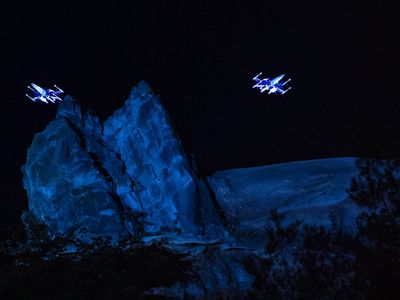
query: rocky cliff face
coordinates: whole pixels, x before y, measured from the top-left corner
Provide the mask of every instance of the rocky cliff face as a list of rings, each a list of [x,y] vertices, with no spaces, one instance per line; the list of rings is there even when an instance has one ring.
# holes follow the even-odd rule
[[[49,124],[44,131],[36,135],[29,150],[26,164],[22,167],[24,186],[28,194],[30,212],[41,222],[47,224],[51,233],[55,235],[64,234],[71,230],[82,229],[93,235],[107,235],[117,238],[124,235],[147,232],[152,233],[166,232],[215,236],[222,234],[221,224],[206,186],[191,167],[173,130],[167,114],[159,100],[151,91],[146,83],[142,82],[133,88],[129,98],[122,107],[103,124],[99,118],[89,111],[84,112],[77,101],[68,96],[60,104],[56,119]]]
[[[153,224],[148,227],[154,230],[159,230],[162,225],[164,230],[177,230],[193,233],[208,234],[217,233],[219,221],[212,203],[209,192],[204,184],[197,176],[190,164],[172,127],[168,115],[157,97],[151,93],[146,84],[140,83],[138,87],[133,89],[126,103],[104,122],[104,139],[113,145],[113,149],[118,153],[126,165],[126,174],[135,180],[135,191],[140,202],[141,208],[148,213]]]

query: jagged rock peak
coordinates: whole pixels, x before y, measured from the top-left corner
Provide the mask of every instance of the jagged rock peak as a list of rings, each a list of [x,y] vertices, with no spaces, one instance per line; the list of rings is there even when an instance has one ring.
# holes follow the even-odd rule
[[[145,209],[148,213],[151,221],[154,225],[153,230],[164,228],[171,230],[179,230],[189,233],[216,233],[220,223],[208,191],[202,180],[198,179],[182,148],[181,144],[174,131],[168,114],[157,97],[146,82],[142,81],[131,90],[129,97],[122,107],[118,110],[104,122],[104,137],[114,148],[126,163],[128,174],[135,179],[139,187],[138,193]],[[202,219],[207,215],[207,220]]]
[[[59,104],[56,116],[56,120],[65,119],[67,120],[88,134],[97,135],[102,135],[103,125],[101,120],[93,111],[83,108],[77,100],[68,94],[60,104]]]
[[[129,97],[131,99],[137,99],[138,97],[142,97],[150,94],[153,95],[154,95],[154,93],[147,82],[143,81],[140,81],[137,85],[137,86],[132,87]]]
[[[75,117],[82,118],[82,114],[81,107],[78,101],[71,96],[70,95],[66,95],[63,100],[59,104],[57,112],[56,118],[63,117],[69,118],[70,117]]]
[[[73,228],[84,228],[94,235],[109,235],[116,237],[140,231],[157,234],[166,232],[211,235],[219,234],[223,232],[207,187],[192,168],[173,129],[167,113],[146,82],[141,82],[132,90],[125,104],[104,122],[104,126],[98,117],[89,111],[83,109],[76,100],[69,95],[60,103],[56,118],[46,128],[43,132],[36,134],[29,150],[26,164],[22,167],[24,186],[27,191],[30,211],[39,221],[48,225],[50,232],[54,235],[64,234]]]

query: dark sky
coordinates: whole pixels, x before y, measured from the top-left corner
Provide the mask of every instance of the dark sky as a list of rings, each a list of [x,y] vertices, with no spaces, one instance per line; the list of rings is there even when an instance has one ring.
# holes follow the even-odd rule
[[[35,133],[44,129],[55,116],[56,106],[30,102],[25,96],[27,83],[34,82],[47,87],[56,84],[105,119],[125,101],[132,86],[141,80],[146,80],[161,98],[169,112],[187,152],[195,154],[201,173],[207,175],[219,169],[256,166],[289,161],[326,157],[353,156],[398,157],[400,152],[398,73],[399,53],[397,23],[400,13],[389,1],[366,1],[320,1],[316,6],[299,1],[295,4],[284,1],[216,1],[187,1],[132,1],[130,6],[119,6],[113,3],[74,7],[53,5],[44,7],[32,1],[24,6],[3,8],[1,40],[3,50],[2,119],[0,224],[14,224],[27,203],[20,170]],[[292,90],[283,96],[260,94],[252,88],[252,77],[261,71],[271,76],[287,73],[292,79]]]

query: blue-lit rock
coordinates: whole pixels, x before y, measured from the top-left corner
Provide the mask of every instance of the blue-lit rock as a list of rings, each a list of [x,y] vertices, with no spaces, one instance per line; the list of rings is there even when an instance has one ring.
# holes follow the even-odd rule
[[[254,262],[253,267],[258,268],[257,258],[266,258],[264,248],[267,240],[266,227],[271,209],[276,209],[286,215],[284,222],[291,222],[297,219],[301,220],[305,223],[330,227],[331,216],[334,216],[343,229],[351,231],[355,230],[356,215],[360,212],[360,208],[349,200],[346,190],[350,187],[351,178],[359,174],[353,158],[331,158],[287,163],[258,167],[218,171],[207,179],[210,184],[224,213],[229,230],[230,236],[220,241],[187,241],[176,239],[168,241],[170,248],[191,253],[193,268],[196,275],[194,280],[185,285],[178,284],[172,287],[154,289],[152,293],[176,299],[183,299],[187,296],[200,299],[246,299],[245,293],[250,289],[254,279],[248,271],[249,262]]]
[[[260,233],[259,229],[265,227],[271,209],[276,209],[286,216],[286,223],[297,219],[306,224],[320,225],[329,227],[331,223],[331,217],[334,217],[345,230],[352,231],[355,227],[356,216],[360,211],[359,207],[349,199],[346,190],[350,187],[351,179],[359,173],[355,163],[355,158],[331,158],[285,163],[259,167],[227,170],[214,173],[208,180],[223,210],[228,221],[235,229],[237,233],[250,233],[254,236]]]
[[[197,177],[183,151],[179,141],[176,137],[166,111],[146,83],[142,82],[132,90],[129,98],[121,108],[103,124],[93,113],[83,111],[77,102],[68,96],[60,104],[56,119],[51,122],[43,132],[37,134],[28,152],[27,162],[23,167],[24,186],[28,194],[29,208],[39,221],[48,225],[52,235],[64,234],[73,229],[85,229],[92,235],[109,235],[115,238],[143,230],[148,234],[171,233],[198,234],[212,237],[221,236],[224,232],[209,191],[203,180]]]
[[[212,236],[221,235],[221,224],[208,191],[203,181],[197,177],[182,149],[180,142],[174,131],[168,115],[157,97],[152,92],[146,82],[140,82],[137,87],[133,88],[128,99],[121,108],[104,122],[104,138],[120,156],[126,164],[126,173],[135,180],[135,190],[143,208],[148,215],[148,221],[152,224],[146,228],[151,232],[164,231],[178,231],[191,234],[203,234]]]
[[[56,119],[51,122],[43,132],[36,134],[28,153],[26,164],[22,167],[24,186],[28,193],[29,209],[41,223],[48,224],[51,235],[61,235],[76,229],[83,229],[94,235],[109,235],[115,237],[128,234],[128,226],[122,217],[124,194],[118,195],[116,185],[129,187],[131,179],[122,173],[123,164],[113,152],[107,149],[99,136],[101,132],[101,122],[97,117],[89,113],[83,114],[78,103],[68,96],[60,105]]]

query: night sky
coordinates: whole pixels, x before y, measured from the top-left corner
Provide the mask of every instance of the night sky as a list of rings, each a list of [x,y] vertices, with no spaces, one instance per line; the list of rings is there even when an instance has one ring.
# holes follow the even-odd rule
[[[166,106],[187,153],[194,153],[201,173],[206,176],[220,169],[257,166],[275,163],[316,158],[348,156],[400,157],[400,118],[398,62],[399,48],[395,46],[399,39],[397,25],[400,13],[389,1],[366,1],[319,1],[318,5],[305,5],[303,0],[295,4],[284,1],[198,1],[132,1],[130,6],[119,6],[111,2],[89,7],[39,6],[33,1],[24,6],[3,8],[1,36],[3,57],[2,104],[1,181],[0,224],[5,225],[14,224],[18,221],[21,210],[27,208],[27,198],[22,186],[21,166],[25,162],[27,150],[36,132],[42,131],[55,116],[57,106],[31,102],[24,96],[31,81],[48,88],[55,83],[105,119],[126,100],[132,86],[141,80],[147,81]],[[261,94],[253,88],[252,77],[260,72],[269,77],[285,73],[292,79],[292,90],[283,96]]]

